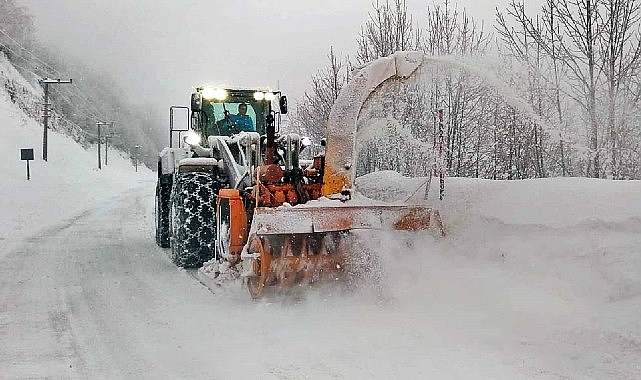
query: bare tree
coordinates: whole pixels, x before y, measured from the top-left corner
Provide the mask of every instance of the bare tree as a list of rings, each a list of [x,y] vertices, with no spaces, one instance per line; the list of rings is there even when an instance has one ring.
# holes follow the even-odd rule
[[[364,64],[378,58],[390,55],[397,51],[415,49],[417,45],[418,35],[414,33],[412,18],[408,11],[405,0],[387,0],[383,4],[377,0],[372,5],[374,10],[369,14],[369,18],[362,30],[358,39],[358,50],[356,56],[357,65]],[[350,65],[347,60],[338,57],[331,47],[328,57],[329,63],[327,67],[312,76],[312,87],[310,91],[305,93],[303,100],[297,106],[293,121],[296,129],[316,139],[323,137],[326,122],[329,117],[330,110],[342,87],[349,80]]]
[[[385,3],[381,3],[377,0],[372,5],[374,10],[369,13],[369,18],[364,27],[362,27],[358,40],[358,50],[356,56],[356,63],[361,65],[381,57],[389,56],[397,51],[412,50],[416,49],[418,43],[419,35],[415,33],[411,15],[408,13],[406,0],[392,0],[391,5],[389,0],[385,0]]]
[[[605,168],[609,168],[614,178],[621,178],[623,168],[621,154],[630,155],[622,150],[634,149],[635,144],[622,138],[623,133],[632,137],[636,133],[630,127],[637,101],[633,85],[641,69],[641,38],[639,34],[639,24],[641,20],[641,7],[638,0],[547,0],[542,9],[542,23],[538,24],[525,14],[523,3],[513,0],[506,12],[519,27],[515,30],[497,10],[498,30],[502,40],[520,60],[533,67],[533,58],[524,53],[525,44],[519,43],[519,35],[525,36],[542,51],[546,59],[552,62],[553,75],[540,71],[540,76],[554,87],[559,126],[563,127],[568,123],[561,109],[562,98],[566,97],[580,107],[587,116],[588,148],[587,172],[589,176],[600,177],[605,173]],[[565,145],[562,137],[560,154],[565,174]],[[601,154],[605,148],[610,153],[607,157]]]
[[[603,70],[606,80],[608,105],[607,124],[610,141],[610,157],[612,174],[615,179],[620,178],[620,154],[621,142],[617,128],[617,117],[616,112],[618,107],[624,100],[621,92],[625,89],[625,85],[639,72],[639,65],[641,57],[641,40],[638,29],[632,29],[638,25],[641,17],[639,1],[634,0],[604,0],[603,33],[604,37],[600,42],[600,53],[602,57]]]
[[[600,57],[598,53],[598,48],[603,31],[599,10],[599,6],[602,0],[550,0],[542,7],[544,24],[537,24],[531,17],[527,16],[522,2],[513,0],[506,11],[517,23],[525,36],[532,39],[545,54],[559,59],[568,72],[569,89],[567,93],[588,113],[588,150],[589,154],[588,171],[592,177],[600,177],[601,171],[596,97],[599,84]],[[497,11],[499,23],[498,31],[502,38],[508,45],[527,46],[519,43],[519,32],[509,27],[501,13]],[[527,57],[526,53],[514,48],[523,57]],[[547,29],[548,24],[551,28]]]
[[[469,171],[468,145],[474,141],[472,125],[479,129],[482,124],[472,123],[470,117],[472,108],[476,106],[479,91],[470,79],[468,73],[462,70],[444,70],[434,83],[433,113],[437,108],[445,107],[447,116],[446,123],[445,139],[447,168],[453,175],[463,175]],[[434,1],[427,9],[426,27],[421,32],[420,47],[427,54],[438,56],[454,55],[459,56],[480,56],[486,54],[491,38],[484,30],[482,23],[478,24],[473,17],[469,17],[465,8],[460,10],[448,0],[441,5]]]
[[[474,18],[469,16],[465,8],[460,12],[456,6],[452,6],[449,0],[445,0],[442,6],[435,2],[427,8],[427,27],[422,31],[421,48],[426,53],[436,55],[456,55],[467,56],[484,55],[486,52],[491,39],[490,35],[485,31],[483,23],[478,23]]]
[[[322,138],[325,131],[325,125],[328,119],[331,108],[342,88],[347,83],[349,76],[348,63],[334,53],[332,46],[327,57],[329,62],[327,66],[312,76],[312,87],[310,91],[305,93],[302,101],[297,104],[295,113],[293,117],[294,125],[299,132],[307,135],[316,141],[318,141]]]

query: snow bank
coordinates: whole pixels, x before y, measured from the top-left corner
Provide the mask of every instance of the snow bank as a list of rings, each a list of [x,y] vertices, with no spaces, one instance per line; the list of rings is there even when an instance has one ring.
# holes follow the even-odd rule
[[[438,192],[432,192],[427,200],[423,200],[425,179],[403,177],[393,172],[377,172],[356,179],[357,188],[368,196],[389,201],[409,200],[413,203],[426,203],[440,210],[450,233],[446,238],[436,238],[431,234],[370,233],[362,238],[363,244],[378,257],[383,291],[389,301],[384,310],[396,310],[419,323],[406,322],[422,336],[432,330],[448,336],[449,342],[494,352],[526,378],[627,379],[641,378],[641,321],[637,318],[641,310],[641,202],[641,183],[637,181],[614,181],[583,178],[556,178],[514,181],[496,181],[460,178],[446,178],[446,199],[437,200]],[[432,187],[438,188],[438,180],[433,180]]]
[[[600,223],[641,223],[641,202],[634,202],[641,198],[641,181],[615,181],[598,179],[566,177],[512,181],[499,181],[462,178],[446,178],[446,196],[443,202],[437,201],[438,191],[430,191],[429,203],[448,211],[442,215],[457,226],[461,221],[481,218],[507,224],[557,227],[557,228]],[[427,178],[409,178],[392,171],[380,171],[356,179],[357,189],[368,197],[389,202],[400,201],[423,202],[424,187],[427,183]],[[438,178],[432,178],[431,189],[438,189]]]

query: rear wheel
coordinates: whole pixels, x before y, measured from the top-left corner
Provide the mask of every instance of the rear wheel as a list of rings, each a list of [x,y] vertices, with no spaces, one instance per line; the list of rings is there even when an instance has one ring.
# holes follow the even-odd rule
[[[171,182],[164,179],[159,179],[156,187],[155,204],[156,226],[155,236],[157,245],[163,248],[166,248],[170,246],[170,206]]]
[[[171,237],[170,241],[172,261],[178,266],[188,268],[197,268],[213,257],[216,237],[216,221],[215,217],[216,205],[216,196],[223,184],[216,174],[201,172],[188,172],[177,175],[172,191],[171,214]]]

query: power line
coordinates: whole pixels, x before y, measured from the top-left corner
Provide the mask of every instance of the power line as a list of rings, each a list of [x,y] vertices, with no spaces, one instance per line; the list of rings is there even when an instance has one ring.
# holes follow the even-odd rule
[[[26,67],[16,63],[12,63],[13,66],[24,70],[32,74],[37,77],[53,77],[54,75],[41,69],[40,70],[46,75],[39,74]],[[70,95],[74,96],[87,105],[92,104],[85,98],[83,98],[67,89]],[[15,51],[6,45],[1,43],[0,42],[0,46],[4,46],[9,50],[15,53]],[[27,63],[30,63],[26,58],[19,56],[16,57],[21,59]],[[70,101],[69,104],[71,105],[75,104]],[[97,113],[100,114],[99,110],[96,109]],[[102,115],[98,118],[104,118]],[[73,86],[76,87],[78,86]]]
[[[19,42],[13,38],[2,29],[0,27],[0,33],[4,34],[7,37],[23,50],[27,52],[38,61],[55,72],[56,73],[61,76],[67,76],[60,72],[56,69],[35,55],[33,52],[26,48]]]
[[[16,55],[16,57],[21,59],[27,63],[29,63],[29,61],[25,58],[17,54],[12,48],[5,44],[1,43],[0,42],[0,46],[1,46],[12,52]],[[35,73],[32,70],[22,66],[12,63],[14,66],[19,67],[25,70],[38,77],[42,77],[43,75]],[[55,76],[53,75],[48,75],[48,74],[44,76]],[[46,73],[46,71],[42,70],[42,71]]]
[[[102,120],[107,118],[101,113],[97,113],[92,111],[85,107],[83,108],[81,104],[75,103],[58,89],[56,88],[57,93],[62,99],[64,101],[69,105],[86,113],[94,121]],[[33,74],[38,77],[42,75],[37,74],[25,67],[18,64],[12,63],[13,66],[24,70]],[[91,104],[83,98],[79,98],[85,106]],[[78,98],[78,95],[72,92],[68,93]]]
[[[73,103],[71,99],[64,94],[57,88],[55,88],[57,93],[62,99],[64,101],[69,105],[73,107],[75,107],[80,111],[89,116],[94,120],[92,121],[97,121],[106,119],[105,115],[99,114],[98,114],[87,108],[82,105],[75,103]]]
[[[39,69],[48,75],[44,75],[48,77],[61,76],[67,76],[60,71],[48,64],[37,56],[30,50],[26,48],[17,41],[7,34],[4,30],[0,29],[0,33],[4,34],[6,36],[12,41],[21,49],[25,51],[30,55],[35,58],[35,60],[41,63],[46,67],[52,70],[55,75],[52,75],[45,70]],[[88,105],[94,105],[86,99],[90,98],[74,83],[72,83],[72,87],[76,89],[82,96],[82,97],[68,90],[71,95],[77,97]],[[1,46],[3,46],[13,53],[19,58],[28,63],[32,63],[23,57],[16,51],[6,44],[0,43]],[[43,76],[21,66],[19,66],[23,69],[28,71],[37,76]],[[94,111],[101,115],[101,113],[98,108],[94,108]]]
[[[77,90],[77,93],[65,87],[61,90],[56,88],[57,93],[68,105],[77,109],[86,114],[91,121],[93,117],[93,121],[106,120],[107,118],[92,101],[88,100],[89,98],[77,85],[70,80],[71,86]],[[4,35],[22,50],[26,52],[38,62],[55,74],[59,74],[59,76],[66,76],[60,71],[41,59],[29,49],[28,49],[0,28],[0,33]],[[100,134],[97,136],[86,131],[63,115],[58,115],[62,120],[71,125],[86,136],[100,139]],[[30,65],[34,63],[27,59],[7,44],[0,43],[0,45],[13,53],[18,58]],[[12,63],[13,65],[22,69],[32,74],[37,77],[43,77],[43,75],[35,72],[29,68]],[[38,67],[33,70],[40,71],[46,77],[55,77],[49,71],[42,68]],[[49,111],[46,97],[47,93],[47,86],[45,86],[45,121]],[[46,146],[43,151],[43,157],[46,162]],[[75,98],[79,100],[79,103],[75,103],[69,98]],[[62,91],[68,91],[66,96]],[[101,91],[98,87],[96,90]],[[45,126],[45,134],[46,132],[46,124]]]
[[[82,97],[76,93],[64,87],[63,87],[69,95],[79,100],[79,102],[74,102],[59,89],[54,87],[58,95],[65,102],[70,106],[86,114],[91,121],[104,120],[108,118],[99,110],[95,107],[93,103]],[[42,75],[34,72],[28,68],[18,64],[12,63],[13,66],[24,70],[32,74],[37,77],[41,77]],[[4,46],[11,51],[15,53],[15,51],[9,47],[1,43],[0,45]],[[16,56],[27,63],[31,63],[23,57]],[[92,111],[89,106],[94,106]],[[42,70],[41,71],[46,73],[46,71]],[[65,118],[65,120],[69,120]]]

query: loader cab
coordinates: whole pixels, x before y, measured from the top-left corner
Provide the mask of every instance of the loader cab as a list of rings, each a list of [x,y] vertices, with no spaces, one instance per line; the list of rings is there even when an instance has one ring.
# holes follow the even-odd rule
[[[266,134],[266,121],[272,112],[272,101],[277,100],[286,107],[280,107],[281,114],[287,112],[286,98],[279,93],[268,90],[244,89],[226,89],[203,87],[199,87],[196,92],[192,94],[191,108],[192,114],[192,128],[201,132],[204,142],[210,136],[228,136],[243,131],[255,131],[262,135]],[[239,116],[240,108],[247,106],[245,116]]]

